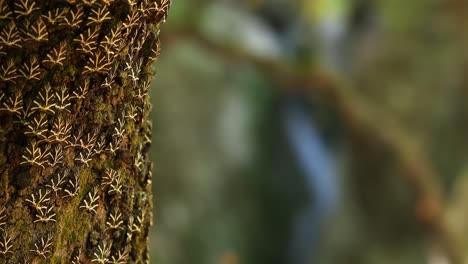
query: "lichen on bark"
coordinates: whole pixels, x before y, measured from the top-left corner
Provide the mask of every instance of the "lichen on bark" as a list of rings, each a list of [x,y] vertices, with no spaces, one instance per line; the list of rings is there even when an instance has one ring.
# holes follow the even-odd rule
[[[170,0],[0,0],[0,263],[149,263],[147,244],[148,230],[152,220],[151,189],[151,162],[147,157],[150,144],[151,124],[147,119],[149,114],[148,91],[153,74],[150,67],[159,54],[159,27],[165,20],[170,4]]]

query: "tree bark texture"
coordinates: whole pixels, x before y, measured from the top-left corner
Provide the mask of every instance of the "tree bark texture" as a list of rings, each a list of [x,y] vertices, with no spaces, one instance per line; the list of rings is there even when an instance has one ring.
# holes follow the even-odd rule
[[[152,77],[151,66],[159,54],[158,28],[165,20],[170,3],[165,0],[0,0],[0,263],[149,263],[147,244],[148,230],[152,220],[151,189],[151,162],[147,157],[151,135],[151,124],[147,119],[149,111],[148,92]]]

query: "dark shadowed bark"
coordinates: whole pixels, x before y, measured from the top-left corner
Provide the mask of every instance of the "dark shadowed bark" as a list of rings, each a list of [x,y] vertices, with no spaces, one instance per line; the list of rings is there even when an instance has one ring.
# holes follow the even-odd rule
[[[151,223],[151,163],[147,156],[150,143],[151,124],[147,119],[149,111],[148,91],[152,75],[150,67],[159,54],[158,32],[160,24],[164,22],[169,6],[168,0],[0,0],[0,263],[149,263],[147,246],[148,230]]]

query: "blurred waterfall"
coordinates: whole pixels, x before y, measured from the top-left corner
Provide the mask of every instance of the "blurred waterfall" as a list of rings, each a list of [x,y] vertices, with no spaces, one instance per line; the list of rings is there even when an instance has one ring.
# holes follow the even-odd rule
[[[337,207],[338,193],[339,193],[337,180],[336,163],[324,144],[318,131],[314,120],[302,98],[289,98],[285,100],[282,111],[282,118],[288,141],[291,146],[305,178],[306,189],[310,195],[310,199],[307,206],[297,213],[293,222],[292,233],[289,252],[291,264],[307,264],[315,248],[323,221],[327,219]]]

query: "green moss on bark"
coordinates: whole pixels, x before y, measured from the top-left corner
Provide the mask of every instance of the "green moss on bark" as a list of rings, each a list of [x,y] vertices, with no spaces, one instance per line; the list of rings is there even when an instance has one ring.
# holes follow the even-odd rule
[[[112,0],[24,1],[0,0],[0,263],[120,263],[148,263],[147,239],[151,218],[151,163],[147,156],[151,128],[146,121],[149,111],[147,90],[152,77],[150,67],[159,53],[158,31],[170,6],[167,0]]]

